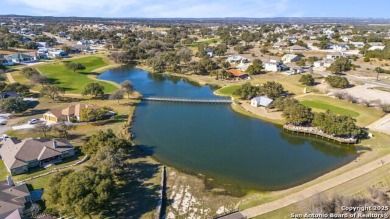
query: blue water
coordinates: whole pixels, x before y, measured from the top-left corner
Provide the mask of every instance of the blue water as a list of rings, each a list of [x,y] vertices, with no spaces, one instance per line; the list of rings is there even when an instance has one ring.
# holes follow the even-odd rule
[[[201,174],[214,179],[219,182],[248,189],[272,190],[286,188],[308,181],[342,165],[352,160],[356,155],[354,150],[349,147],[336,145],[317,139],[291,135],[282,130],[279,126],[252,118],[241,115],[233,111],[229,105],[169,103],[143,102],[136,109],[132,130],[136,135],[135,141],[152,151],[154,157],[166,164],[183,170]],[[131,80],[136,90],[146,96],[171,97],[214,99],[222,98],[213,95],[213,89],[208,86],[199,86],[184,79],[165,75],[149,73],[145,71],[131,67],[123,67],[109,70],[98,78],[113,81],[120,83],[125,80]]]

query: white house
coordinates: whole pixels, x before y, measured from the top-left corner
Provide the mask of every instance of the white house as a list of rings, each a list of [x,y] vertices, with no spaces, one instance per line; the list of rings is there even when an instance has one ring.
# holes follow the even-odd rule
[[[302,46],[296,45],[290,47],[287,49],[291,52],[305,51],[309,50],[307,48]]]
[[[341,52],[333,52],[335,53],[331,53],[327,54],[326,59],[335,59],[339,58],[346,57],[346,54]]]
[[[386,46],[371,46],[368,50],[370,51],[377,50],[384,50]]]
[[[251,100],[251,106],[257,107],[261,106],[266,107],[270,105],[270,104],[274,101],[266,96],[259,96],[257,97],[256,97],[252,99]]]
[[[231,63],[241,63],[239,62],[247,63],[248,61],[249,60],[241,56],[229,56],[227,59],[228,62]]]
[[[296,62],[300,60],[301,59],[300,56],[293,54],[287,54],[282,57],[282,61],[285,63]]]
[[[362,48],[366,45],[365,44],[364,42],[351,42],[349,43],[353,45],[357,48]]]
[[[332,50],[341,52],[349,50],[349,46],[345,44],[329,44],[328,47],[328,49],[332,49]]]
[[[288,67],[284,64],[282,63],[284,62],[278,62],[275,60],[270,60],[270,61],[265,63],[264,66],[265,70],[267,71],[278,72],[282,71],[287,70],[290,68]]]

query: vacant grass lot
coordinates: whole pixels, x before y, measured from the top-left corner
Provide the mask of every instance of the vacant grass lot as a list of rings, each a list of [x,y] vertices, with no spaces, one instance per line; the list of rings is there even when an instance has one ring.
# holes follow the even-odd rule
[[[323,95],[309,94],[310,95],[305,95],[297,97],[298,100],[302,102],[302,104],[306,104],[314,109],[314,111],[324,111],[328,109],[337,114],[350,115],[356,118],[358,126],[366,126],[381,118],[385,114],[381,110],[347,102],[334,98]]]
[[[314,109],[314,111],[319,111],[323,112],[327,110],[329,110],[334,113],[336,114],[343,115],[349,115],[353,117],[358,117],[359,115],[360,114],[354,111],[342,108],[332,105],[329,104],[325,102],[317,101],[304,100],[300,102],[306,106],[310,107]]]
[[[109,82],[96,80],[96,76],[100,73],[94,72],[94,70],[108,66],[108,63],[104,61],[102,57],[96,56],[90,56],[77,59],[71,60],[72,62],[77,63],[83,64],[86,68],[85,70],[73,72],[73,71],[65,67],[64,63],[60,62],[56,62],[41,66],[37,67],[38,70],[49,78],[55,83],[66,90],[67,93],[73,93],[80,94],[86,85],[93,82],[97,82],[105,87],[105,92],[110,93],[119,88],[114,84]]]
[[[0,181],[1,181],[5,180],[7,175],[9,175],[8,171],[7,170],[3,161],[1,159],[0,161]]]

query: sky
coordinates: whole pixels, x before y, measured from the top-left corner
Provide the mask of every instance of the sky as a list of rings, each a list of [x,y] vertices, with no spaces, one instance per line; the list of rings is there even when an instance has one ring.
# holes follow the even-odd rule
[[[250,17],[254,18],[275,17],[333,17],[390,18],[388,11],[390,4],[390,0],[0,0],[0,15],[12,14],[23,15],[46,16],[68,16],[91,17],[129,17],[152,18],[210,18],[233,17]]]

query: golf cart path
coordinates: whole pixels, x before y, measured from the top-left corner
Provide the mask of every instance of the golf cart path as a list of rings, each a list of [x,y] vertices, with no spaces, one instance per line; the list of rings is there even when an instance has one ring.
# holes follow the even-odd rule
[[[298,202],[308,198],[332,188],[349,181],[361,176],[374,170],[379,168],[385,164],[390,163],[390,154],[382,157],[369,163],[337,176],[302,190],[274,201],[243,210],[240,213],[248,218],[250,218],[271,212]]]

